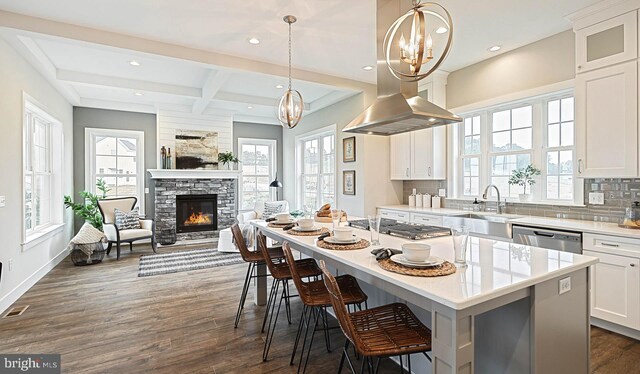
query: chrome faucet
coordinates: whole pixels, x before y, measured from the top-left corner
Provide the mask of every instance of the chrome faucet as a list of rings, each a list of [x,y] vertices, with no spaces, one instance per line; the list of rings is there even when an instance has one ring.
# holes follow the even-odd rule
[[[503,208],[506,208],[506,203],[500,200],[500,192],[497,186],[493,184],[489,184],[485,189],[483,193],[482,197],[485,201],[487,198],[487,194],[488,190],[492,187],[494,188],[497,194],[497,204],[496,213],[499,214],[503,213]]]

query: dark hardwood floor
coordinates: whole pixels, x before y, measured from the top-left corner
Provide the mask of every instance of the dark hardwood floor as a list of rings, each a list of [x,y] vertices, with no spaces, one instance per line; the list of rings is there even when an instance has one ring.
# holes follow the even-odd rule
[[[261,362],[263,336],[259,331],[264,309],[248,301],[239,328],[233,329],[236,308],[246,269],[244,264],[141,278],[137,277],[138,255],[150,253],[150,249],[136,248],[132,254],[126,250],[118,263],[113,255],[100,265],[76,268],[67,258],[21,298],[14,306],[29,305],[29,309],[21,316],[0,319],[0,353],[61,353],[63,372],[71,373],[294,373],[296,368],[289,365],[289,358],[301,308],[299,301],[292,302],[294,323],[288,326],[285,318],[280,319],[268,363]],[[640,342],[593,327],[592,334],[592,373],[638,373],[640,366]],[[316,340],[308,368],[308,373],[332,373],[337,369],[343,338],[339,330],[332,330],[333,352],[327,354],[321,337]],[[391,361],[385,361],[380,372],[397,372],[397,367]]]

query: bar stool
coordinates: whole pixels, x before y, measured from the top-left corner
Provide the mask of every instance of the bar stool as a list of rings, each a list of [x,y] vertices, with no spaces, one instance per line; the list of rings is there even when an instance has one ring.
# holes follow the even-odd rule
[[[411,374],[411,363],[410,354],[423,353],[430,362],[431,358],[425,353],[432,350],[431,337],[431,330],[421,323],[413,313],[405,304],[395,303],[351,313],[346,308],[345,299],[342,294],[335,277],[327,270],[325,262],[321,260],[320,264],[324,277],[324,282],[331,297],[331,302],[341,328],[347,339],[344,348],[338,371],[340,373],[346,359],[352,372],[356,373],[348,353],[349,344],[353,344],[359,354],[363,356],[361,370],[362,374],[366,363],[368,372],[376,373],[381,358],[399,355],[401,372],[405,372],[402,363],[402,355],[408,355],[408,369]],[[374,366],[373,358],[377,359]]]
[[[268,316],[267,333],[263,350],[263,361],[267,361],[269,350],[273,337],[281,305],[284,300],[289,324],[291,324],[291,315],[289,299],[292,297],[289,292],[288,281],[292,278],[288,263],[281,262],[275,263],[266,245],[266,237],[260,232],[257,237],[257,243],[258,247],[262,252],[272,277],[273,277],[273,283],[268,300],[263,323],[263,330]],[[310,258],[306,259],[295,260],[294,263],[300,277],[304,278],[315,277],[319,277],[322,273],[315,260]],[[277,311],[275,308],[276,300],[280,286],[282,286],[282,294],[278,303]]]
[[[321,280],[304,282],[301,277],[296,266],[291,266],[295,261],[288,242],[284,242],[282,248],[295,285],[301,300],[304,306],[302,312],[291,358],[290,364],[293,365],[294,359],[302,332],[303,325],[306,325],[298,368],[298,374],[302,368],[303,374],[306,370],[315,332],[317,330],[319,317],[322,314],[327,351],[330,351],[330,347],[326,312],[326,308],[331,306],[331,297],[323,281]],[[361,304],[367,302],[367,295],[363,292],[355,278],[350,275],[342,275],[335,278],[347,306],[353,306],[355,312],[356,305],[361,311]],[[314,328],[309,342],[307,355],[303,367],[302,365],[307,337],[311,323],[312,315],[314,318]]]
[[[237,311],[235,321],[234,328],[237,328],[240,320],[241,315],[246,299],[252,278],[262,277],[258,275],[254,275],[257,265],[265,263],[264,255],[260,250],[252,251],[248,249],[240,228],[238,224],[234,224],[231,228],[234,243],[240,252],[243,260],[249,264],[244,283],[242,292]],[[283,258],[284,256],[281,247],[273,247],[268,250],[270,254],[270,258]]]

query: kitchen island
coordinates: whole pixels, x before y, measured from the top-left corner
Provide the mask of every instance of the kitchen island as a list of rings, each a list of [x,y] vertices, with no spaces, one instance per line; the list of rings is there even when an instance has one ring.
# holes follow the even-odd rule
[[[374,247],[358,250],[340,251],[321,249],[315,245],[316,237],[290,235],[281,229],[268,227],[264,222],[253,222],[254,227],[276,241],[288,241],[293,248],[310,257],[325,260],[336,272],[349,274],[387,294],[404,301],[421,310],[417,313],[433,331],[432,366],[425,361],[413,366],[415,373],[589,373],[589,282],[588,267],[596,263],[597,258],[494,240],[471,237],[469,245],[468,266],[451,275],[431,278],[406,276],[383,270],[370,252]],[[453,253],[451,236],[418,241],[432,246],[432,255],[452,261]],[[399,248],[408,240],[381,234],[381,247]],[[259,282],[257,292],[260,299],[266,296],[266,282]],[[369,239],[369,231],[354,229],[356,235]],[[377,293],[371,297],[369,305],[374,307],[379,301]],[[560,280],[569,285],[560,290]]]

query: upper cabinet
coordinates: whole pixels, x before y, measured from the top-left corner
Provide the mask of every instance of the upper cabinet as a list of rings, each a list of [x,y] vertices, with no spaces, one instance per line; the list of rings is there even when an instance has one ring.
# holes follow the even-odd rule
[[[580,73],[631,60],[638,58],[638,42],[637,11],[632,11],[603,21],[581,29],[576,30],[576,72]]]
[[[635,177],[638,173],[638,68],[636,60],[576,75],[576,134],[577,172],[579,177]]]
[[[446,126],[441,126],[390,136],[390,180],[433,180],[446,179],[447,150]],[[447,73],[435,72],[431,77],[419,82],[419,95],[424,98],[442,107],[446,107],[446,85]]]
[[[576,176],[592,178],[635,177],[639,176],[639,166],[640,154],[638,150],[639,141],[638,104],[638,6],[631,2],[609,3],[601,2],[568,17],[574,24],[576,43],[575,116],[576,140]]]

